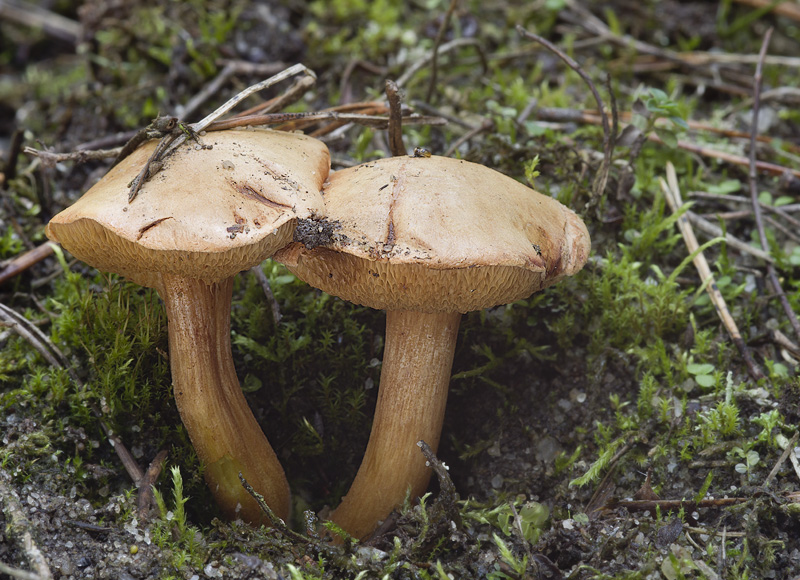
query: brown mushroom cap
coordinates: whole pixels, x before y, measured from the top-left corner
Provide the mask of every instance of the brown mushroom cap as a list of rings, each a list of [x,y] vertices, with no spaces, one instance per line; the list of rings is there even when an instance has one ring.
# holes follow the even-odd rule
[[[143,185],[136,199],[128,204],[129,183],[137,175],[156,146],[157,141],[151,141],[124,159],[72,206],[52,219],[46,230],[48,237],[59,242],[78,258],[102,270],[117,272],[144,286],[157,286],[159,272],[200,279],[210,283],[225,279],[260,262],[291,239],[291,228],[282,227],[298,217],[303,218],[322,211],[320,189],[329,169],[329,155],[325,144],[306,136],[261,129],[210,132],[201,139],[212,149],[200,149],[193,143],[186,143],[166,158],[162,169]]]
[[[334,228],[334,241],[330,246],[308,249],[296,242],[275,255],[308,283],[343,299],[378,309],[467,312],[519,300],[580,270],[589,255],[590,239],[582,219],[562,204],[480,164],[436,156],[428,158],[392,157],[335,172],[323,189],[327,219]]]

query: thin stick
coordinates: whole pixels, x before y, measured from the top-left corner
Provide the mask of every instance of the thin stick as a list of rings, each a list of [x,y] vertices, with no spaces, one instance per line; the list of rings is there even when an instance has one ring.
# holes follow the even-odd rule
[[[398,86],[393,80],[386,80],[385,85],[385,90],[389,106],[389,120],[388,129],[390,150],[393,156],[401,156],[406,154],[406,150],[402,138],[402,113],[401,106],[402,96]]]
[[[725,231],[724,237],[727,244],[731,247],[770,263],[774,262],[774,258],[768,253],[753,247],[729,233]],[[685,215],[697,229],[712,237],[723,237],[723,229],[691,211],[686,211]]]
[[[8,182],[16,177],[17,173],[17,167],[19,154],[22,148],[22,144],[24,139],[24,131],[20,129],[16,129],[12,134],[9,144],[6,149],[6,161],[2,168],[2,173],[5,179],[0,179],[0,190],[4,189],[4,187]]]
[[[59,368],[67,368],[66,359],[59,349],[35,326],[27,319],[15,311],[4,304],[0,303],[0,323],[12,329],[21,337],[34,347],[50,365]],[[80,384],[80,380],[73,370],[68,370],[71,379]]]
[[[748,157],[728,153],[714,149],[693,144],[683,140],[679,140],[677,144],[678,148],[695,153],[703,156],[722,160],[726,162],[738,165],[745,166],[749,165]],[[755,162],[757,170],[776,176],[781,176],[788,172],[800,178],[800,169],[793,169],[773,163],[758,160]],[[663,144],[663,142],[656,134],[647,135],[649,140],[658,143]]]
[[[455,523],[458,528],[461,528],[462,522],[460,514],[457,508],[458,496],[456,488],[451,479],[448,471],[448,467],[442,461],[438,459],[429,445],[425,441],[421,440],[416,443],[426,459],[426,464],[433,470],[437,477],[439,484],[439,494],[434,501],[435,505],[442,506],[448,519]]]
[[[785,16],[800,22],[800,6],[795,2],[776,2],[773,0],[734,0],[737,2],[758,8],[764,8],[769,7],[770,11],[778,15]]]
[[[781,466],[789,456],[789,455],[794,453],[795,442],[796,443],[800,432],[796,432],[784,449],[780,457],[764,481],[763,486],[768,487],[776,475]]]
[[[207,100],[221,89],[224,85],[235,73],[235,65],[229,61],[217,75],[196,94],[182,107],[177,108],[175,114],[179,117],[184,119],[190,116]]]
[[[123,466],[131,479],[136,485],[143,479],[144,473],[139,465],[124,445],[121,440],[106,423],[105,421],[100,420],[101,426],[105,432],[110,444],[114,449]],[[98,417],[100,413],[93,409]]]
[[[655,511],[657,505],[661,510],[674,510],[684,508],[688,510],[692,510],[697,508],[718,507],[724,507],[744,503],[751,500],[751,498],[720,498],[718,499],[709,499],[697,501],[691,500],[629,500],[611,501],[604,507],[612,509],[623,507],[630,511]]]
[[[0,562],[0,574],[4,574],[9,576],[18,580],[42,580],[42,577],[38,574],[24,570],[12,567]]]
[[[694,192],[689,192],[689,196],[715,201],[722,201],[734,203],[748,204],[752,204],[752,199],[748,197],[720,194],[711,193],[703,191],[696,191]],[[772,206],[759,202],[760,209],[773,213],[787,221],[800,232],[800,221],[789,214],[783,209],[787,206]]]
[[[712,530],[707,528],[695,527],[686,526],[684,529],[691,532],[696,533],[703,534],[709,536],[722,536],[722,531]],[[745,537],[747,533],[741,532],[729,532],[726,534],[730,537]]]
[[[44,166],[53,166],[57,163],[65,161],[74,161],[78,163],[83,163],[93,160],[103,160],[111,158],[116,158],[122,150],[122,147],[105,150],[83,150],[61,153],[56,153],[43,150],[39,150],[32,147],[27,146],[22,150],[25,154],[39,158]]]
[[[446,152],[444,156],[449,157],[463,144],[483,132],[492,130],[494,127],[494,122],[486,118],[480,126],[473,128],[453,142]]]
[[[597,104],[602,120],[603,134],[603,146],[604,156],[602,165],[593,184],[593,196],[588,205],[592,206],[596,205],[605,190],[611,163],[611,157],[613,152],[616,136],[613,132],[606,112],[604,103],[592,80],[576,61],[567,55],[557,47],[545,39],[528,31],[518,24],[517,31],[525,37],[537,42],[558,56],[586,82]]]
[[[756,139],[758,131],[758,124],[760,105],[760,95],[762,80],[762,68],[773,29],[769,28],[765,33],[760,52],[753,83],[753,113],[751,132],[748,179],[755,223],[757,227],[760,243],[763,250],[768,251],[769,247],[762,218],[761,209],[758,199],[758,192],[756,164]],[[795,314],[781,285],[775,267],[768,263],[767,268],[767,274],[771,284],[797,337],[800,338],[800,322]]]
[[[167,450],[162,450],[155,457],[142,477],[137,483],[139,487],[137,501],[137,510],[139,521],[147,521],[154,499],[153,487],[162,470],[168,454]]]
[[[203,131],[209,125],[221,116],[229,111],[249,96],[255,93],[270,87],[286,79],[302,73],[316,80],[316,74],[305,66],[301,64],[296,64],[277,74],[251,86],[242,91],[230,99],[200,121],[191,125],[192,129],[197,132]]]
[[[5,518],[7,535],[15,541],[28,563],[36,572],[30,576],[15,575],[16,577],[26,579],[35,577],[41,580],[52,580],[53,577],[46,560],[34,541],[32,531],[32,525],[26,516],[16,493],[8,484],[9,477],[4,471],[0,470],[0,500]]]
[[[259,265],[251,267],[251,271],[258,281],[261,286],[271,310],[274,324],[278,325],[282,317],[279,305],[271,289],[269,280]]]
[[[42,30],[51,36],[76,45],[82,33],[82,25],[73,20],[39,6],[31,2],[19,3],[14,3],[6,1],[0,1],[0,20],[15,22],[24,26]]]
[[[458,3],[458,0],[451,0],[449,7],[438,30],[432,51],[431,66],[431,75],[425,102],[430,103],[437,83],[438,65],[438,50],[448,28],[454,11]]]
[[[605,43],[612,43],[627,49],[634,49],[636,53],[650,55],[679,64],[694,66],[702,66],[712,64],[731,64],[754,63],[758,60],[754,55],[747,54],[715,53],[698,51],[686,52],[678,52],[662,48],[643,42],[628,35],[619,35],[613,32],[603,21],[577,2],[573,0],[567,0],[570,10],[560,12],[560,17],[571,23],[576,24],[588,31]],[[766,64],[792,67],[800,67],[800,58],[783,56],[773,56],[765,58]]]
[[[591,110],[586,111],[573,109],[566,109],[542,107],[536,110],[535,114],[537,119],[548,121],[596,124],[602,124],[602,120],[597,111]],[[676,143],[678,148],[703,156],[721,160],[731,164],[746,166],[750,163],[747,157],[721,151],[711,148],[700,146],[684,140],[680,140]],[[800,169],[795,169],[773,163],[758,160],[755,165],[762,172],[777,176],[781,176],[788,172],[796,177],[800,178]],[[660,144],[665,144],[654,132],[647,136],[648,140]],[[693,122],[689,121],[690,128],[700,130],[715,131],[711,128],[698,126],[693,126]],[[722,133],[734,137],[741,137],[741,134],[729,131]],[[622,113],[623,120],[629,118],[630,113]],[[759,141],[768,141],[767,137],[761,137]]]
[[[20,274],[53,253],[53,242],[46,242],[31,250],[27,251],[8,262],[0,272],[0,284]]]
[[[237,74],[265,74],[274,75],[286,67],[282,62],[271,62],[266,66],[254,67],[252,63],[248,63],[237,60],[230,60],[225,62],[224,66],[214,79],[207,84],[202,90],[190,99],[183,107],[179,107],[176,111],[176,115],[183,119],[190,117],[202,104],[219,91],[230,78]]]
[[[305,544],[311,543],[310,539],[294,531],[278,516],[273,512],[264,499],[262,495],[255,491],[254,489],[244,477],[240,471],[238,477],[244,489],[255,499],[262,511],[266,514],[270,521],[271,526],[286,536]]]
[[[717,286],[704,254],[700,252],[695,257],[693,261],[714,307],[746,364],[750,375],[756,381],[765,377],[763,372],[758,368],[749,351],[728,308],[722,295]],[[660,179],[661,188],[672,211],[677,212],[682,204],[680,191],[674,166],[670,161],[667,165],[667,180]],[[683,215],[678,220],[678,226],[683,236],[690,254],[694,253],[700,247],[687,217]]]
[[[255,114],[265,114],[279,111],[301,99],[303,95],[311,89],[316,83],[315,79],[307,76],[303,76],[292,84],[285,92],[274,98],[253,107],[236,115],[237,116],[245,116]]]
[[[719,212],[704,215],[707,218],[714,217],[721,220],[738,220],[744,218],[748,218],[753,215],[752,210],[748,209],[735,211]],[[764,216],[764,221],[776,229],[795,242],[800,243],[800,236],[792,230],[788,228],[770,216]],[[763,253],[762,249],[757,251]]]
[[[208,126],[207,131],[214,131],[246,126],[274,125],[299,121],[331,120],[352,123],[383,129],[388,128],[389,119],[385,116],[348,113],[341,113],[333,111],[324,111],[322,112],[275,113],[232,118],[214,122]],[[403,124],[418,124],[441,125],[447,124],[443,118],[414,115],[409,115],[402,118]]]
[[[203,131],[213,122],[236,106],[242,101],[251,95],[274,85],[298,74],[304,74],[312,78],[316,79],[315,73],[304,65],[300,64],[296,64],[281,72],[253,85],[248,87],[227,101],[200,121],[188,126],[196,133]],[[186,134],[181,134],[170,143],[168,147],[164,150],[164,156],[168,155],[186,141]]]
[[[774,343],[787,351],[800,362],[800,346],[794,343],[784,334],[780,330],[774,329],[776,330],[769,330],[768,335]]]
[[[482,49],[480,42],[473,38],[457,38],[438,47],[437,54],[441,55],[463,46],[474,46],[478,52],[478,58],[485,72],[488,68],[488,60]],[[396,80],[398,86],[402,87],[406,85],[413,76],[427,65],[433,58],[433,51],[412,65]]]

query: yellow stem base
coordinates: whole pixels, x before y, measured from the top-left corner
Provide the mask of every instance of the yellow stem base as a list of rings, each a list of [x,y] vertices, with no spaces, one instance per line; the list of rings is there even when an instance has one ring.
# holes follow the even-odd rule
[[[282,467],[253,415],[241,390],[232,360],[230,337],[230,310],[233,278],[210,285],[203,281],[162,275],[159,292],[166,306],[169,323],[170,360],[175,399],[182,419],[198,456],[205,469],[204,476],[225,517],[232,519],[239,517],[250,523],[268,523],[268,519],[238,480],[239,471],[280,518],[287,519],[290,507],[290,492]]]
[[[380,521],[402,504],[407,494],[414,498],[422,494],[428,485],[431,473],[417,444],[418,440],[425,440],[435,453],[440,438],[460,317],[460,313],[438,313],[430,314],[406,311],[388,311],[386,340],[378,399],[370,438],[362,463],[350,489],[331,516],[331,520],[355,537],[362,538],[374,531]]]

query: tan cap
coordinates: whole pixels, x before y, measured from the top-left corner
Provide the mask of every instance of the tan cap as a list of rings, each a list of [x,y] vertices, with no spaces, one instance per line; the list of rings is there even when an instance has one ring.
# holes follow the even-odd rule
[[[460,160],[434,156],[429,158],[393,157],[335,172],[324,187],[326,226],[333,228],[333,244],[310,249],[296,242],[274,256],[309,284],[349,301],[379,309],[466,312],[517,301],[582,269],[590,250],[590,239],[584,223],[576,214],[552,198],[539,193],[506,176],[484,166]]]
[[[156,286],[159,271],[213,282],[227,278],[258,263],[291,240],[293,219],[322,213],[321,186],[328,174],[330,163],[328,149],[320,141],[301,135],[261,129],[245,129],[211,132],[201,138],[211,149],[202,149],[193,143],[186,143],[166,158],[162,169],[143,185],[135,201],[128,203],[129,184],[139,173],[156,146],[157,141],[150,141],[121,162],[74,204],[53,218],[45,231],[47,236],[60,243],[76,257],[102,270],[119,273],[144,286]]]

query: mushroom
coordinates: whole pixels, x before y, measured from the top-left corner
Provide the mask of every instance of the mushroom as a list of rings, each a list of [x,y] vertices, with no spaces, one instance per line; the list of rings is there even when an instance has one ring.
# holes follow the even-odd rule
[[[407,493],[416,498],[426,489],[431,474],[416,444],[422,439],[436,451],[442,425],[454,351],[461,314],[522,299],[582,269],[591,248],[588,232],[580,217],[560,203],[484,166],[454,159],[435,157],[393,157],[334,172],[323,189],[327,226],[335,231],[330,245],[310,248],[296,241],[274,255],[301,279],[325,292],[362,305],[387,311],[385,347],[378,398],[371,434],[361,466],[346,496],[330,518],[354,537],[364,538],[403,501]]]
[[[71,206],[52,219],[45,233],[83,261],[102,270],[118,273],[143,286],[157,288],[167,312],[171,370],[176,405],[204,470],[205,478],[224,516],[256,523],[267,521],[255,500],[244,490],[238,478],[239,471],[279,517],[288,518],[291,494],[282,468],[243,396],[233,363],[230,338],[230,311],[234,275],[263,261],[292,239],[297,218],[306,218],[322,210],[321,186],[329,171],[329,152],[324,144],[309,137],[275,131],[250,129],[213,132],[203,137],[210,148],[199,149],[186,143],[166,158],[162,169],[144,184],[134,202],[128,203],[129,183],[139,172],[157,144],[153,140],[133,152]]]

